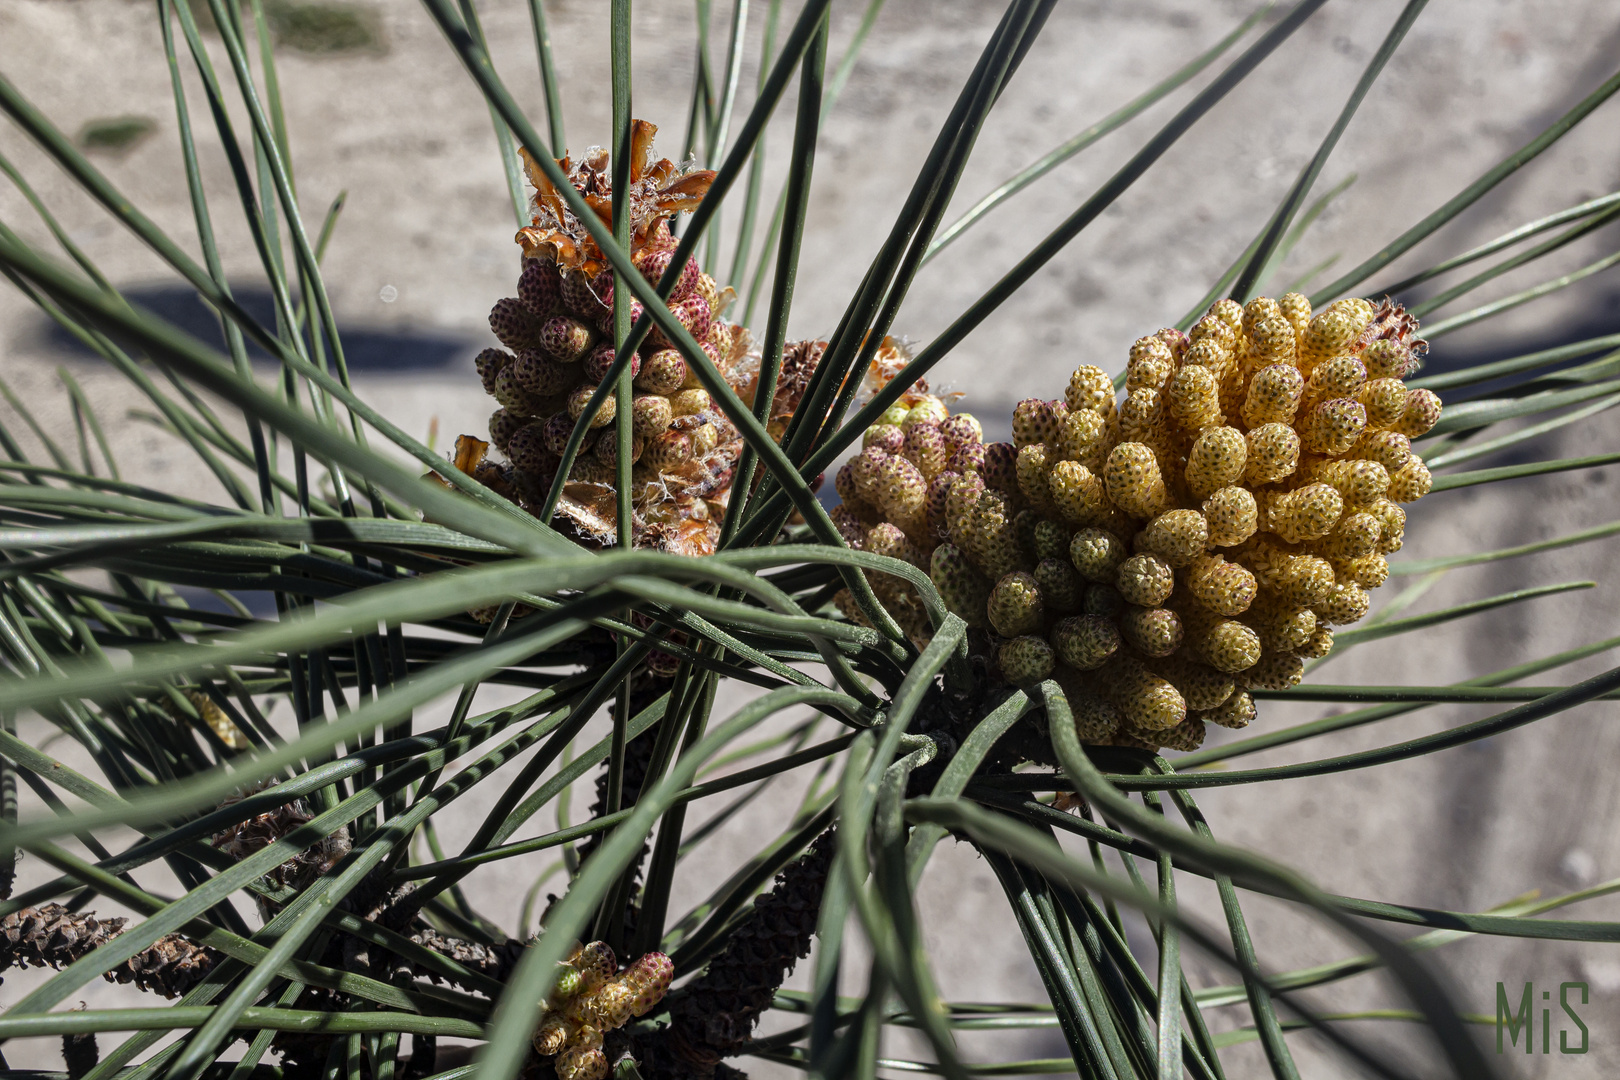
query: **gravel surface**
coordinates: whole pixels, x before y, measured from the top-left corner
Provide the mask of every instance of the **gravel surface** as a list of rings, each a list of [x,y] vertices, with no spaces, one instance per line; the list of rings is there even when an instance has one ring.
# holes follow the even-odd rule
[[[311,219],[348,192],[325,265],[333,302],[349,333],[358,390],[405,430],[449,444],[458,432],[481,432],[490,407],[471,369],[492,300],[510,293],[517,267],[512,218],[485,106],[421,7],[361,2],[380,34],[373,48],[331,56],[286,53],[279,62],[299,192]],[[1187,311],[1262,225],[1332,121],[1401,4],[1330,3],[940,365],[935,382],[962,393],[995,433],[1020,397],[1055,395],[1078,362],[1121,369],[1129,342]],[[1620,876],[1614,706],[1603,702],[1494,739],[1413,762],[1321,778],[1213,790],[1199,796],[1217,837],[1290,862],[1330,891],[1440,909],[1478,911],[1537,888],[1548,897]],[[1353,266],[1530,138],[1614,72],[1620,26],[1606,3],[1433,0],[1401,47],[1323,171],[1318,191],[1355,177],[1278,271],[1274,291],[1332,256],[1331,275]],[[1001,9],[985,0],[889,0],[822,136],[791,333],[829,332],[915,179],[916,170]],[[0,72],[70,134],[106,117],[148,117],[153,133],[126,150],[92,155],[120,191],[191,252],[197,244],[153,5],[133,0],[11,0],[0,6]],[[1112,112],[1223,35],[1254,7],[1250,0],[1069,0],[1058,7],[981,134],[947,221],[1046,150]],[[1328,682],[1435,683],[1475,676],[1616,633],[1608,547],[1593,545],[1453,572],[1417,599],[1413,613],[1530,585],[1590,579],[1591,591],[1504,608],[1435,633],[1364,645],[1332,660],[1317,678]],[[921,344],[937,334],[1114,173],[1191,95],[1185,87],[999,209],[919,273],[895,329]],[[74,443],[58,364],[80,382],[102,417],[126,478],[199,497],[224,497],[185,446],[145,421],[127,382],[67,344],[17,291],[0,289],[0,374],[52,433]],[[1513,1058],[1514,1076],[1592,1078],[1620,1074],[1620,955],[1615,946],[1475,938],[1433,953],[1467,1009],[1490,1014],[1497,984],[1588,982],[1590,1054],[1552,1054]],[[940,983],[947,998],[1037,1000],[1042,992],[993,876],[968,848],[944,843],[917,897]],[[1491,549],[1564,533],[1616,518],[1611,471],[1597,470],[1433,496],[1416,511],[1403,558]],[[1528,220],[1615,189],[1620,175],[1620,104],[1611,103],[1371,284],[1377,287]],[[109,278],[152,307],[207,333],[207,318],[159,262],[9,126],[0,127],[0,146]],[[1436,343],[1431,362],[1447,367],[1620,330],[1620,289],[1612,271]],[[664,153],[680,148],[693,55],[691,6],[681,0],[637,4],[635,113],[660,125]],[[598,0],[549,2],[571,148],[607,140],[606,5]],[[805,783],[793,779],[772,790],[698,849],[671,905],[680,913],[779,831]],[[258,265],[196,77],[182,64],[226,266],[251,299]],[[1255,897],[1244,905],[1267,967],[1280,972],[1359,951],[1286,905]],[[1273,764],[1388,744],[1487,714],[1480,707],[1442,706],[1237,763]],[[498,66],[531,116],[542,116],[526,4],[489,0],[482,13]],[[468,879],[476,904],[514,930],[523,894],[550,860],[544,852]],[[1470,303],[1494,299],[1587,264],[1615,249],[1611,228],[1488,285]],[[1520,459],[1617,449],[1608,415],[1519,448]],[[1388,980],[1371,974],[1305,998],[1326,1011],[1405,1006]],[[974,1060],[1063,1055],[1057,1032],[967,1039]],[[446,848],[456,851],[496,798],[484,784],[441,825]],[[1354,1032],[1415,1062],[1433,1061],[1410,1025],[1359,1025]],[[1358,1076],[1313,1035],[1293,1037],[1303,1076]],[[50,239],[17,191],[0,188],[0,221],[42,244]],[[13,1068],[60,1069],[56,1040],[19,1040],[5,1048]],[[786,123],[771,136],[764,191],[775,196],[791,136]],[[1190,881],[1180,899],[1210,926],[1220,926],[1213,888]],[[865,4],[837,0],[831,55],[841,55]],[[1264,1061],[1252,1043],[1223,1053],[1231,1077],[1264,1075]],[[1258,723],[1265,730],[1335,710],[1270,704]],[[92,1007],[143,1003],[140,995],[97,982],[81,991]],[[1195,987],[1229,982],[1233,973],[1194,953],[1187,968]],[[1612,896],[1559,912],[1577,920],[1620,917]],[[1605,669],[1607,653],[1536,679],[1570,681]],[[39,972],[11,972],[0,1006],[38,984]],[[735,213],[721,223],[722,274],[732,265]],[[9,407],[0,417],[34,455],[40,447]],[[754,3],[748,41],[754,58],[767,4]],[[713,49],[721,63],[728,4],[719,3]],[[751,58],[739,80],[745,109],[758,78]],[[140,881],[158,892],[179,887],[156,869]],[[23,885],[50,876],[37,860],[25,861]],[[44,740],[51,729],[25,717],[24,734]],[[1231,1008],[1211,1020],[1221,1030],[1241,1022]],[[896,1037],[886,1050],[901,1057],[918,1048]],[[1376,597],[1387,602],[1408,580],[1393,579]],[[754,1076],[792,1074],[749,1061]],[[60,738],[50,749],[85,765]]]

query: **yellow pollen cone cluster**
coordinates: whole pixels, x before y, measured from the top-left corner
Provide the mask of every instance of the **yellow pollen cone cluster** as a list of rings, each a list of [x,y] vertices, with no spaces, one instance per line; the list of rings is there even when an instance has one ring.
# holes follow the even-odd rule
[[[594,942],[578,949],[564,965],[550,1003],[534,1034],[533,1045],[537,1054],[554,1058],[553,1067],[560,1080],[602,1080],[608,1073],[608,1062],[602,1048],[605,1033],[651,1011],[667,992],[674,970],[669,958],[658,951],[644,955],[619,974],[613,950],[604,942]]]
[[[925,568],[950,609],[991,637],[1003,679],[1019,686],[1055,677],[1068,693],[1083,740],[1092,743],[1189,750],[1202,743],[1207,722],[1242,728],[1255,716],[1249,689],[1283,689],[1299,681],[1306,660],[1327,655],[1335,627],[1362,619],[1402,540],[1406,504],[1429,492],[1431,476],[1409,443],[1437,423],[1441,403],[1432,392],[1403,384],[1428,348],[1400,305],[1347,298],[1313,313],[1305,296],[1219,302],[1185,334],[1168,328],[1132,344],[1121,398],[1104,370],[1084,365],[1073,373],[1063,399],[1020,401],[1012,417],[1013,443],[984,444],[977,420],[950,414],[939,398],[914,394],[868,431],[860,454],[837,475],[836,522],[853,547],[895,556]],[[919,602],[898,579],[873,574],[873,587],[915,639],[928,636]]]

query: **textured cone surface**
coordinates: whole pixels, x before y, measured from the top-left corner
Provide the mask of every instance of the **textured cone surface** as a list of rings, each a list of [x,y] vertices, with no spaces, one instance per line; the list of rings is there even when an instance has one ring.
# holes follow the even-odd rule
[[[643,1075],[649,1080],[719,1076],[718,1062],[750,1040],[754,1027],[799,959],[808,955],[819,915],[822,894],[837,842],[834,829],[822,834],[804,856],[781,871],[773,886],[756,899],[753,909],[703,975],[686,986],[680,1000],[672,1006],[670,1025],[644,1042]]]
[[[1083,740],[1146,748],[1191,749],[1209,723],[1241,727],[1255,715],[1245,688],[1291,684],[1307,659],[1328,655],[1332,629],[1361,620],[1404,540],[1405,503],[1424,496],[1434,482],[1410,443],[1440,419],[1439,398],[1403,382],[1427,350],[1413,319],[1398,304],[1347,298],[1314,313],[1303,294],[1217,303],[1184,334],[1168,329],[1137,339],[1126,358],[1123,399],[1102,368],[1076,368],[1061,400],[1026,399],[1012,411],[1012,442],[983,445],[982,426],[959,419],[922,387],[883,415],[837,489],[846,503],[838,527],[857,540],[927,565],[946,606],[987,635],[979,647],[1005,681],[1023,684],[1045,670],[1077,700],[1097,703],[1079,727]],[[905,539],[873,531],[878,517],[897,527]]]

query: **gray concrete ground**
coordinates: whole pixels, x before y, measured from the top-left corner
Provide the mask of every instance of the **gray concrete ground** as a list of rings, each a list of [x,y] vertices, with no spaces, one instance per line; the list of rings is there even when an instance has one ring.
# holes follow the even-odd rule
[[[366,345],[356,386],[407,431],[480,432],[490,407],[470,369],[490,302],[509,291],[516,268],[511,219],[485,107],[420,7],[365,1],[382,26],[382,47],[344,56],[284,55],[280,66],[300,192],[312,217],[343,189],[349,198],[325,265],[339,316]],[[1311,153],[1401,5],[1331,3],[942,364],[937,375],[995,429],[1022,396],[1053,396],[1080,361],[1118,370],[1130,340],[1181,316],[1244,246]],[[1620,876],[1613,705],[1595,704],[1495,739],[1413,762],[1330,777],[1214,790],[1200,796],[1217,836],[1291,863],[1331,891],[1441,909],[1480,910],[1536,888],[1546,897]],[[1610,5],[1567,0],[1538,4],[1437,0],[1424,12],[1328,163],[1320,189],[1356,177],[1278,274],[1279,286],[1333,255],[1338,273],[1429,212],[1612,74],[1620,33]],[[1000,10],[984,0],[890,0],[822,137],[792,333],[825,333],[836,321]],[[0,71],[68,132],[108,115],[149,116],[156,131],[129,150],[95,158],[122,191],[189,250],[196,246],[153,6],[124,0],[13,0],[0,6]],[[1251,2],[1075,0],[1060,5],[982,134],[950,216],[1052,146],[1116,108],[1214,41],[1253,7]],[[1332,682],[1428,683],[1467,678],[1615,633],[1609,547],[1593,545],[1451,573],[1416,602],[1417,612],[1530,584],[1592,579],[1591,591],[1509,608],[1425,635],[1365,645],[1331,661],[1318,677]],[[1188,98],[1185,89],[1040,182],[921,271],[896,330],[925,343],[1106,179]],[[120,377],[61,347],[26,300],[0,290],[0,374],[55,432],[72,431],[54,368],[64,362],[100,410],[127,477],[195,495],[219,492],[185,447],[125,413],[139,406]],[[1491,1013],[1496,984],[1588,982],[1589,1055],[1534,1055],[1510,1060],[1514,1076],[1599,1078],[1620,1072],[1620,955],[1615,946],[1473,938],[1433,954],[1470,1010]],[[967,848],[944,844],[917,897],[943,992],[954,999],[1038,999],[1041,990],[993,878]],[[1598,470],[1434,496],[1416,511],[1403,557],[1483,550],[1561,534],[1616,517],[1611,473]],[[1535,217],[1614,189],[1620,176],[1620,107],[1612,103],[1371,284],[1376,286]],[[1610,272],[1435,344],[1434,363],[1453,364],[1620,329],[1620,289]],[[175,279],[8,125],[0,145],[110,277],[173,311]],[[689,4],[646,0],[637,6],[636,113],[659,124],[666,153],[679,147],[693,47]],[[607,139],[606,4],[553,0],[550,9],[572,148]],[[693,854],[671,909],[681,912],[784,826],[803,781],[785,782]],[[1284,905],[1256,898],[1245,904],[1265,964],[1279,971],[1352,954],[1355,948]],[[185,76],[229,271],[245,283],[256,278],[252,246],[228,195],[228,174],[194,77]],[[1445,706],[1239,762],[1266,765],[1387,744],[1485,714],[1483,709]],[[539,99],[525,4],[486,2],[483,16],[500,70],[536,117]],[[550,859],[535,855],[470,879],[478,906],[515,932],[522,896]],[[1612,251],[1610,230],[1488,286],[1478,296],[1495,299]],[[1309,999],[1328,1011],[1403,1006],[1385,978],[1366,975]],[[1525,451],[1550,456],[1616,449],[1607,413]],[[1063,1053],[1055,1036],[969,1042],[975,1060]],[[1305,1077],[1356,1076],[1313,1035],[1294,1039]],[[455,851],[495,798],[480,789],[442,823],[446,847]],[[46,238],[22,198],[0,189],[0,219],[26,236]],[[52,1039],[7,1046],[13,1067],[59,1068]],[[1265,1065],[1252,1044],[1225,1052],[1229,1076],[1261,1076]],[[1354,1030],[1431,1060],[1408,1026]],[[864,4],[834,3],[833,56],[840,55]],[[1182,890],[1186,907],[1216,925],[1214,890],[1194,880]],[[91,1005],[138,1004],[140,995],[96,982],[81,993]],[[1267,706],[1262,730],[1334,711]],[[1196,954],[1189,962],[1195,986],[1230,981],[1231,974]],[[789,136],[773,134],[765,191],[777,190]],[[1611,897],[1559,912],[1580,920],[1617,917]],[[1540,678],[1572,680],[1605,668],[1602,655]],[[39,973],[11,972],[0,1002],[16,1001]],[[765,5],[754,4],[748,39],[756,47]],[[745,106],[757,76],[752,59],[741,75]],[[25,884],[47,875],[30,859]],[[142,884],[174,889],[155,871]]]

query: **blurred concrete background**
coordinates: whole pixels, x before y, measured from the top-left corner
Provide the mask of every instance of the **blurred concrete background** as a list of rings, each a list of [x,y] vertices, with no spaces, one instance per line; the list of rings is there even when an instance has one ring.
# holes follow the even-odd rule
[[[349,196],[324,264],[363,395],[417,436],[481,432],[490,408],[469,361],[489,340],[484,315],[517,274],[512,218],[485,106],[420,7],[355,0],[331,52],[294,17],[284,23],[280,69],[300,196],[311,221],[343,190]],[[1020,397],[1056,395],[1077,362],[1120,369],[1130,340],[1179,318],[1243,248],[1309,156],[1402,5],[1379,1],[1330,4],[940,366],[937,377],[996,431]],[[1419,761],[1321,779],[1210,791],[1199,797],[1217,836],[1292,863],[1331,891],[1441,909],[1480,910],[1536,888],[1548,897],[1620,876],[1614,706],[1599,703],[1497,738]],[[1614,72],[1620,32],[1612,5],[1579,1],[1433,0],[1367,100],[1322,176],[1319,191],[1355,176],[1278,274],[1273,291],[1332,256],[1328,278],[1355,264],[1523,143]],[[822,136],[792,333],[827,333],[882,238],[1002,6],[984,0],[889,0]],[[0,72],[85,146],[115,185],[190,251],[196,246],[154,5],[134,0],[10,0],[0,7]],[[948,220],[1016,170],[1141,92],[1219,38],[1254,8],[1253,0],[1073,0],[1060,4],[982,134]],[[1450,573],[1409,610],[1427,610],[1532,584],[1595,580],[1596,589],[1503,609],[1415,637],[1366,645],[1334,658],[1318,677],[1331,682],[1432,683],[1467,678],[1615,634],[1611,545],[1596,544]],[[1191,95],[1186,87],[1027,190],[922,270],[895,329],[925,343],[1106,179]],[[128,413],[141,408],[119,376],[69,348],[19,293],[0,289],[0,374],[46,426],[73,439],[56,365],[67,365],[99,410],[127,478],[192,495],[220,493],[184,445]],[[1620,1071],[1620,946],[1473,938],[1434,953],[1467,1009],[1491,1014],[1496,984],[1589,982],[1590,1054],[1546,1056],[1514,1057],[1506,1067],[1522,1077],[1609,1077]],[[944,844],[918,896],[941,984],[949,999],[1039,1000],[1041,990],[992,875],[967,848]],[[1616,518],[1611,469],[1435,495],[1415,511],[1403,558],[1483,550],[1554,536]],[[1620,104],[1610,104],[1371,284],[1368,291],[1531,219],[1615,189],[1620,177]],[[0,146],[113,281],[156,310],[206,332],[207,317],[154,256],[74,188],[16,128],[1,125]],[[1620,284],[1612,271],[1436,343],[1431,362],[1448,367],[1620,330]],[[682,0],[637,4],[635,113],[660,125],[664,153],[679,149],[694,54],[692,7]],[[549,11],[572,150],[608,140],[606,4],[551,0]],[[690,857],[670,910],[681,913],[782,828],[805,784],[793,777],[730,822]],[[1355,948],[1284,905],[1255,898],[1245,904],[1265,964],[1279,971],[1351,954]],[[182,62],[228,271],[247,290],[262,280],[196,80]],[[542,116],[526,4],[491,0],[480,7],[501,73],[537,122]],[[1394,742],[1487,714],[1481,709],[1445,705],[1241,763],[1271,765]],[[498,865],[468,880],[481,910],[515,933],[523,895],[551,859],[547,853]],[[1611,228],[1497,281],[1443,315],[1576,269],[1616,248]],[[1620,441],[1607,413],[1498,461],[1612,451]],[[1387,979],[1371,974],[1308,996],[1327,1012],[1402,1005]],[[1056,1033],[969,1040],[974,1060],[1062,1055]],[[1434,1074],[1432,1054],[1409,1025],[1354,1028]],[[1305,1077],[1358,1076],[1309,1034],[1293,1041]],[[494,792],[472,795],[440,824],[454,852],[492,805]],[[50,238],[10,186],[0,189],[0,221],[45,245]],[[60,1068],[54,1039],[7,1045],[13,1067]],[[750,104],[766,4],[753,4],[739,108]],[[832,57],[840,56],[866,4],[835,0]],[[1269,705],[1257,725],[1261,731],[1335,710]],[[772,134],[765,192],[773,199],[790,137],[786,124]],[[97,982],[82,992],[92,1006],[141,1003],[141,995]],[[1223,1054],[1231,1077],[1265,1073],[1253,1044]],[[1183,903],[1218,926],[1213,889],[1187,883]],[[1229,982],[1232,973],[1195,954],[1188,965],[1197,986]],[[1559,912],[1566,918],[1617,918],[1620,904],[1610,897]],[[1534,680],[1572,681],[1610,666],[1605,654]],[[0,1006],[37,984],[39,973],[8,972]],[[713,47],[719,64],[731,4],[718,0]],[[724,219],[720,275],[730,273],[736,221]],[[139,878],[158,892],[176,887],[156,870]],[[744,1062],[755,1076],[792,1075],[767,1064]],[[1234,1027],[1242,1009],[1225,1009],[1211,1023]],[[22,886],[48,876],[29,859]],[[50,747],[77,765],[65,739]]]

